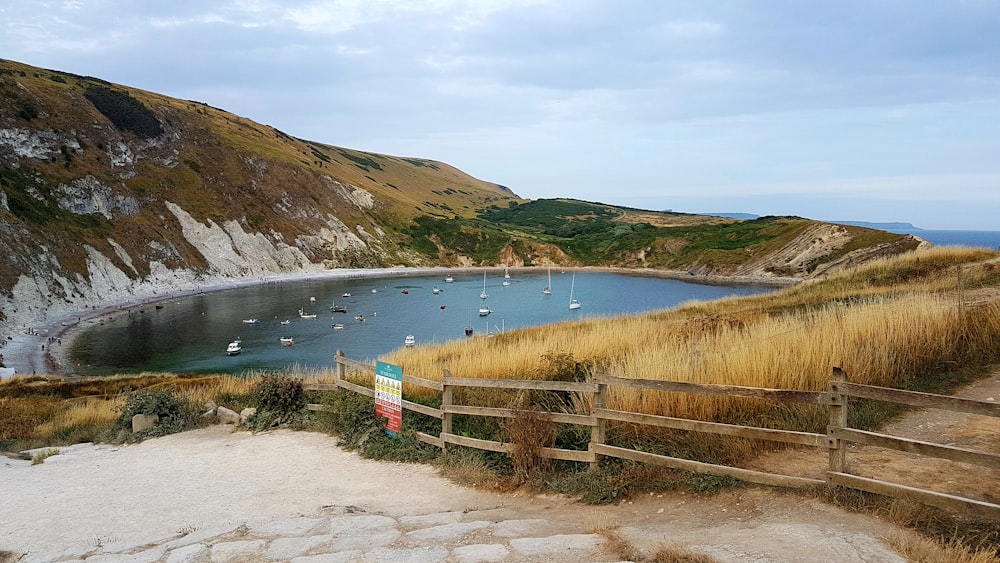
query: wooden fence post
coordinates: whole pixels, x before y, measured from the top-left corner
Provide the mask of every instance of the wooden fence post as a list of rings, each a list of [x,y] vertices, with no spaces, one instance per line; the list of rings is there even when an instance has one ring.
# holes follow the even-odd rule
[[[339,387],[341,382],[344,380],[346,373],[346,368],[344,363],[337,361],[338,358],[343,358],[344,354],[342,350],[338,349],[337,348],[334,360],[336,365],[335,370],[335,382]]]
[[[841,392],[839,383],[847,382],[847,374],[839,367],[833,367],[830,385],[832,395],[829,413],[829,424],[827,430],[828,439],[829,457],[828,472],[844,473],[846,469],[846,442],[832,436],[832,428],[847,428],[847,417],[848,397]]]
[[[443,435],[452,433],[452,413],[448,412],[447,407],[451,406],[453,402],[453,387],[448,383],[451,376],[449,370],[444,370],[442,381],[443,386],[442,393],[441,410],[443,411],[442,416],[442,428],[440,437],[442,441],[442,453],[447,453],[447,444]]]
[[[594,444],[604,444],[606,438],[607,420],[594,414],[597,409],[605,409],[607,402],[607,393],[608,385],[599,377],[595,378],[597,385],[597,390],[592,396],[591,416],[595,417],[595,424],[592,428],[592,433],[590,443],[587,448],[593,453],[593,459],[590,463],[590,470],[598,470],[602,456],[594,452]]]

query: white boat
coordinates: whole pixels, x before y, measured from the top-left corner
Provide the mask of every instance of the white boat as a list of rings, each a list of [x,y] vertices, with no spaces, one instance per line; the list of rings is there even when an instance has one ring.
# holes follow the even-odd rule
[[[453,283],[454,281],[454,280],[453,276],[449,275],[444,279],[445,283]]]
[[[575,274],[574,272],[573,277],[571,284],[571,288],[569,308],[571,310],[580,309],[581,305],[579,301],[573,297],[575,284]]]
[[[351,293],[347,292],[346,292],[342,294],[343,299],[344,298],[348,298],[351,297]]]
[[[290,320],[283,320],[285,321],[280,321],[280,325],[282,326],[286,326],[290,324]]]
[[[310,301],[311,303],[315,303],[316,302],[316,298],[314,297],[310,297]]]
[[[407,335],[404,340],[404,346],[407,347],[413,347],[415,344],[415,337],[412,335]]]
[[[486,291],[486,281],[487,273],[484,269],[484,274],[483,289],[480,295],[480,298],[484,300],[488,298],[488,294]]]
[[[486,316],[492,313],[493,312],[489,307],[484,304],[479,308],[479,316]]]
[[[231,356],[240,354],[241,350],[241,343],[239,339],[238,339],[229,343],[226,351],[227,355]]]
[[[335,330],[342,330],[344,329],[344,325],[340,323],[334,323],[330,326]]]
[[[299,314],[300,318],[307,319],[314,319],[318,316],[314,313],[304,313],[303,309],[299,308]]]
[[[290,347],[294,345],[294,339],[291,337],[282,337],[279,339],[281,344],[286,347]]]
[[[551,287],[551,268],[549,268],[548,271],[547,276],[548,274],[548,279],[546,287],[542,290],[543,294],[547,295],[551,295],[552,294]]]
[[[377,289],[374,288],[370,291],[374,294],[378,293],[377,292]]]
[[[502,282],[502,286],[509,286],[511,283],[507,265],[505,265],[504,268],[504,281]]]
[[[435,294],[439,294],[441,293],[441,289],[435,286],[434,288],[433,286],[432,293]]]
[[[252,319],[243,319],[242,322],[244,324],[259,324],[261,320],[254,318]]]

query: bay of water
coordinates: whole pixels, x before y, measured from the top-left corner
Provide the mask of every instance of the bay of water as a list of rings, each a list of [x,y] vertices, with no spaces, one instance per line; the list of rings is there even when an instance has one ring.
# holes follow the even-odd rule
[[[577,272],[552,271],[552,295],[541,293],[547,282],[547,272],[513,273],[506,287],[500,270],[489,270],[486,281],[487,300],[482,300],[483,276],[469,273],[456,275],[453,283],[446,283],[442,275],[419,275],[385,278],[308,280],[276,283],[189,296],[162,303],[159,307],[148,305],[120,313],[83,332],[75,341],[70,355],[78,374],[93,375],[155,371],[209,373],[241,373],[251,370],[280,370],[290,366],[329,367],[338,348],[353,360],[371,360],[402,346],[407,335],[414,335],[417,345],[464,339],[464,329],[471,324],[475,337],[507,330],[588,317],[625,315],[669,308],[690,300],[712,300],[733,295],[748,295],[773,291],[773,286],[731,286],[707,285],[674,280],[611,273]],[[237,356],[226,356],[227,343],[240,337],[244,351]],[[583,308],[569,310],[570,287]],[[479,317],[478,310],[484,302],[494,313]],[[292,337],[295,346],[284,347],[278,339]],[[331,313],[330,306],[347,307],[348,313]],[[300,318],[298,310],[318,315],[313,319]],[[260,319],[258,324],[246,325],[243,319]],[[333,329],[333,323],[344,325],[342,329]]]

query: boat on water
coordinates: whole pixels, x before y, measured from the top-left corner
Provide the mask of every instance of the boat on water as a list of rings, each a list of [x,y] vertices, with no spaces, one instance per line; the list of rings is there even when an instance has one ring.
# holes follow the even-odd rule
[[[504,265],[504,280],[502,283],[503,286],[508,286],[512,283],[508,280],[510,280],[510,277],[507,265]]]
[[[342,294],[343,299],[344,298],[348,298],[351,297],[351,293],[350,292],[346,292]]]
[[[344,325],[340,323],[334,323],[330,326],[335,330],[342,330],[344,329]]]
[[[279,322],[281,323],[278,323],[282,326],[286,326],[290,324],[290,320],[286,320],[288,319]]]
[[[571,284],[570,300],[569,307],[570,310],[581,309],[581,304],[578,300],[574,298],[575,278],[575,274],[574,272]]]
[[[243,319],[242,322],[243,324],[252,325],[259,324],[260,320],[256,318],[251,318],[253,319]]]
[[[489,307],[484,304],[479,309],[479,316],[486,316],[492,313],[493,312]]]
[[[453,276],[449,275],[444,278],[445,283],[453,283],[454,281],[454,280]]]
[[[290,347],[294,345],[294,339],[291,337],[281,337],[279,340],[283,347]]]
[[[484,271],[483,289],[480,295],[480,298],[484,300],[488,298],[488,294],[486,291],[486,285],[487,273],[484,269]]]
[[[404,289],[400,292],[405,295],[410,293],[409,292],[407,289],[406,289]]]
[[[240,340],[236,339],[228,344],[226,352],[228,356],[232,356],[240,354],[242,349]]]
[[[432,293],[435,294],[439,294],[441,293],[441,289],[436,286],[434,286],[432,290]]]
[[[547,284],[545,288],[543,288],[542,293],[546,295],[550,295],[552,294],[551,287],[551,268],[549,268],[547,274]]]
[[[318,316],[314,313],[305,313],[301,307],[299,310],[299,314],[300,318],[307,319],[314,319]]]
[[[404,340],[404,346],[407,347],[413,347],[415,344],[415,339],[414,335],[407,335]]]
[[[330,311],[334,313],[346,313],[347,309],[345,307],[339,306],[341,307],[336,306],[335,302],[330,306]]]
[[[371,293],[375,294],[377,293],[377,289],[373,288],[371,291]]]

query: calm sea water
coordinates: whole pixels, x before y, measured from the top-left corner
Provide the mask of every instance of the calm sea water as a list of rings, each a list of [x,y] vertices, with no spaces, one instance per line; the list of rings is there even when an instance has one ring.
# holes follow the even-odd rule
[[[890,232],[913,234],[936,245],[959,245],[983,247],[994,249],[1000,249],[1000,231],[941,230],[905,229],[907,230],[894,230]]]
[[[773,287],[704,285],[680,281],[606,273],[575,273],[552,270],[552,295],[541,293],[547,282],[546,271],[512,274],[506,287],[501,271],[490,270],[486,282],[487,299],[482,301],[483,275],[459,274],[451,284],[438,275],[372,279],[313,280],[270,284],[185,297],[162,304],[162,308],[147,306],[122,313],[86,330],[75,340],[71,355],[79,373],[90,375],[151,371],[218,373],[240,373],[250,370],[279,370],[295,364],[310,367],[330,366],[337,348],[354,360],[371,360],[402,346],[407,335],[413,335],[418,345],[465,338],[463,329],[472,325],[474,336],[586,317],[622,315],[669,308],[690,300],[712,300],[733,295],[749,295],[772,291]],[[243,342],[242,354],[226,356],[227,343],[238,337]],[[570,311],[570,289],[583,307]],[[477,313],[483,302],[494,312],[484,317]],[[284,347],[278,340],[283,337],[294,338],[294,346]],[[330,306],[347,307],[348,313],[331,313]],[[313,319],[302,319],[297,310],[318,315]],[[258,324],[246,325],[243,319],[260,319]]]

